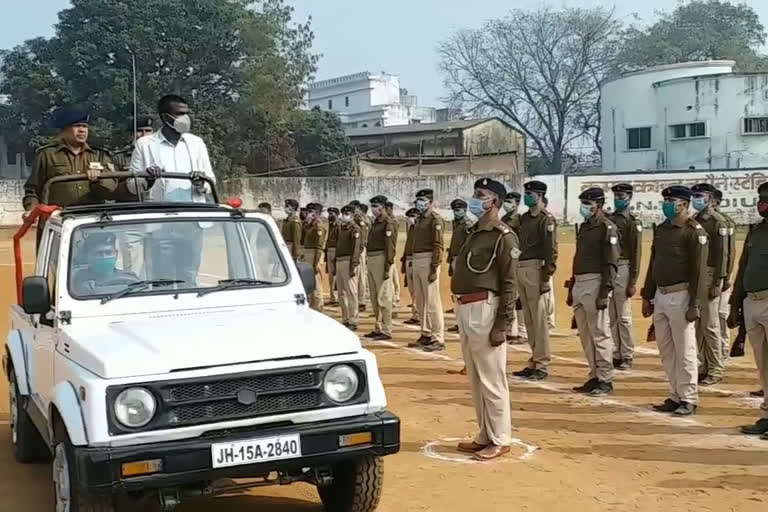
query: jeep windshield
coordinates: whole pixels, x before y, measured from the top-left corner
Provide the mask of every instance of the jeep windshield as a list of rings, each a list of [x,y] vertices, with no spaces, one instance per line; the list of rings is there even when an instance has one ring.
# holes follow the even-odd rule
[[[289,274],[270,230],[266,224],[256,219],[237,219],[208,218],[195,219],[123,222],[110,222],[81,226],[72,233],[68,287],[71,295],[78,299],[101,299],[103,304],[123,297],[147,294],[173,294],[196,291],[200,297],[212,292],[253,287],[281,286],[287,283]]]

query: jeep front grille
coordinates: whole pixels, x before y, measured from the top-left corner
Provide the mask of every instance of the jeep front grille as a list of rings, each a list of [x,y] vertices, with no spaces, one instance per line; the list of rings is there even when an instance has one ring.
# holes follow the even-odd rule
[[[306,410],[317,408],[321,402],[319,390],[310,390],[257,397],[256,402],[249,405],[244,405],[233,399],[200,405],[182,405],[174,408],[170,422],[179,424],[219,421],[223,419],[231,419]]]

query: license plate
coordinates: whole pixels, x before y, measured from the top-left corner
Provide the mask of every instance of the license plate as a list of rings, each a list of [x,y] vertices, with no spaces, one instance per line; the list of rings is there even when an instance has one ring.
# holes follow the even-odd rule
[[[213,468],[217,468],[260,463],[270,461],[302,457],[300,435],[281,436],[264,438],[228,443],[215,444],[211,446]]]

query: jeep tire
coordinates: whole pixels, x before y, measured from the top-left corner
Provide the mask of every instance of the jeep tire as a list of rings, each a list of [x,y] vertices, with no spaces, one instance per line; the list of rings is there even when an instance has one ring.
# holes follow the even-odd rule
[[[80,489],[72,463],[73,459],[73,447],[62,425],[63,439],[57,441],[54,450],[54,459],[52,464],[55,505],[55,510],[62,510],[68,512],[117,512],[115,496],[92,495]]]
[[[33,423],[25,408],[26,402],[29,398],[20,394],[14,371],[12,368],[9,373],[9,407],[11,435],[14,456],[17,462],[22,463],[44,462],[49,459],[50,453],[42,437]]]
[[[340,462],[332,467],[333,482],[329,485],[318,488],[318,492],[327,512],[375,512],[380,500],[383,480],[383,458],[374,456],[366,456],[361,458]]]

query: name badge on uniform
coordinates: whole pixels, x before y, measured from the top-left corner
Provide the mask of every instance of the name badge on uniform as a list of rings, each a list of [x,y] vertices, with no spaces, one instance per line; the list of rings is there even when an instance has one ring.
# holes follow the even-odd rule
[[[103,170],[103,165],[99,162],[90,162],[89,165],[89,169],[92,170]]]
[[[700,245],[706,245],[707,241],[707,236],[705,235],[699,235],[698,238]]]
[[[551,223],[547,225],[547,231],[549,232],[553,232],[555,228],[554,224]]]
[[[718,232],[720,236],[724,237],[725,236],[728,234],[728,228],[719,228]]]

